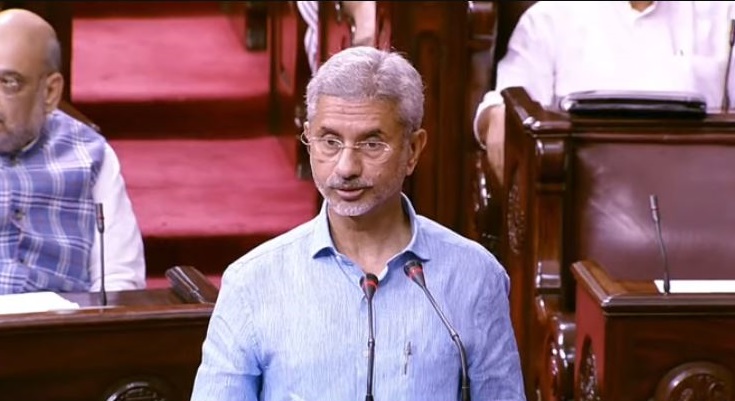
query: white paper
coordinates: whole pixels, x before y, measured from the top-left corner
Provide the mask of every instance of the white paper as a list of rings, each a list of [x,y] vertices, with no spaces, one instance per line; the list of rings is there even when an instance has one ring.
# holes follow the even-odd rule
[[[670,293],[735,293],[735,280],[670,280]],[[655,285],[660,293],[664,293],[663,286],[663,280],[654,280]]]
[[[53,292],[32,292],[27,293],[0,295],[0,314],[10,314],[40,312],[63,310],[78,309],[81,307],[76,303],[72,302]]]

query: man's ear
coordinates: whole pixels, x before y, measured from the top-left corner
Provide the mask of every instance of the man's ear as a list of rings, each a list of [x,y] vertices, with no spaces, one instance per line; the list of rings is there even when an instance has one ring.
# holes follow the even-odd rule
[[[414,172],[415,168],[418,163],[419,158],[426,144],[427,140],[427,135],[426,131],[422,127],[412,133],[409,140],[409,157],[407,165],[407,175],[409,176]]]
[[[46,78],[46,90],[44,94],[44,109],[47,114],[50,113],[56,109],[60,103],[64,85],[64,80],[62,75],[58,72],[54,72]]]

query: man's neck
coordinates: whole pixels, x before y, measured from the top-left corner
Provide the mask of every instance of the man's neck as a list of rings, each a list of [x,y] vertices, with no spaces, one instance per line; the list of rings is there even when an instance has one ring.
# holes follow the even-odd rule
[[[379,274],[385,266],[388,260],[407,246],[410,241],[412,233],[409,217],[403,209],[402,200],[400,196],[388,201],[377,209],[366,215],[354,217],[339,216],[329,211],[330,227],[332,239],[338,251],[348,257],[357,264],[367,273]]]
[[[631,7],[636,10],[640,12],[644,11],[654,3],[654,1],[630,1]]]

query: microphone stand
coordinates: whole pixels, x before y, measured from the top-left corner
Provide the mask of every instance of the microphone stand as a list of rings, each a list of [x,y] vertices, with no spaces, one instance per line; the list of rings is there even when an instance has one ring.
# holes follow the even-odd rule
[[[102,306],[107,306],[108,304],[106,291],[105,284],[105,268],[104,245],[104,233],[105,229],[104,222],[103,203],[96,203],[96,222],[97,230],[99,234],[100,254],[100,289]]]
[[[404,265],[404,273],[414,282],[420,287],[430,302],[433,308],[448,331],[452,340],[458,349],[460,357],[461,369],[461,401],[470,401],[471,397],[469,376],[468,371],[468,366],[465,349],[459,335],[450,323],[436,302],[426,285],[422,266],[417,260],[412,260]]]
[[[373,392],[374,360],[375,351],[374,350],[375,344],[373,318],[373,308],[372,299],[377,289],[379,281],[376,276],[370,273],[368,273],[360,279],[360,285],[366,297],[367,302],[368,320],[368,362],[367,385],[365,401],[374,401]]]
[[[368,302],[368,316],[369,322],[368,349],[368,364],[367,385],[365,401],[373,401],[373,387],[374,365],[374,348],[375,344],[373,323],[373,309],[372,302]]]
[[[429,291],[424,285],[422,289],[439,316],[445,326],[449,332],[450,336],[457,348],[459,352],[462,371],[461,393],[463,401],[470,401],[470,388],[467,369],[466,351],[460,339],[459,334],[455,331]]]
[[[656,229],[656,235],[659,246],[660,255],[662,259],[663,267],[663,288],[665,296],[670,294],[670,275],[667,254],[663,239],[657,197],[656,195],[650,195],[649,197],[650,209],[652,214],[652,218]]]
[[[731,67],[733,52],[733,48],[735,45],[735,19],[730,20],[729,46],[724,79],[723,86],[723,95],[721,105],[721,113],[728,113],[730,107],[729,84],[730,71]]]

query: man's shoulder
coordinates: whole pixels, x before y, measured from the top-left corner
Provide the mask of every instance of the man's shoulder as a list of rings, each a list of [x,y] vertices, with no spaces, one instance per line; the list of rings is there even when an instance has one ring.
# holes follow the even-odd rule
[[[447,251],[452,252],[460,253],[466,256],[482,260],[495,261],[495,257],[487,249],[477,242],[462,235],[431,219],[424,216],[418,215],[417,218],[421,229],[427,240],[438,243],[436,245]]]
[[[50,114],[48,118],[52,121],[54,134],[59,135],[69,135],[84,141],[100,141],[106,143],[105,138],[92,127],[61,110],[57,109]]]
[[[476,284],[483,284],[479,287],[496,288],[506,287],[508,278],[506,270],[492,253],[476,241],[465,237],[442,225],[432,220],[422,216],[418,216],[420,226],[427,245],[430,250],[426,255],[434,265],[434,267],[443,269],[457,281],[468,288],[478,288]]]

